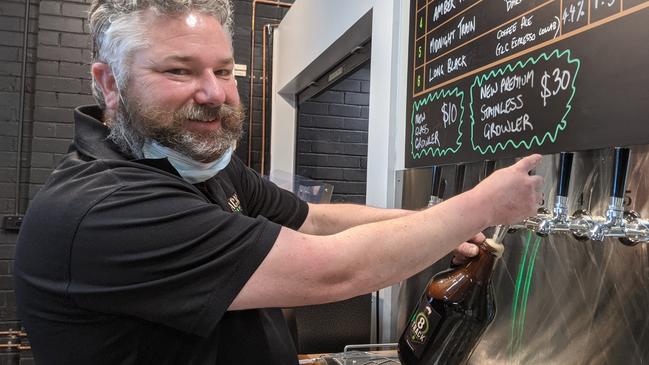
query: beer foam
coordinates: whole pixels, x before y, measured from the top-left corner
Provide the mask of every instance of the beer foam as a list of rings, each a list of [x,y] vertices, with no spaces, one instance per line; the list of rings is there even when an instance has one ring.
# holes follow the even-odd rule
[[[491,238],[487,238],[484,242],[490,247],[492,248],[493,252],[496,257],[501,257],[503,252],[504,252],[504,245],[501,243]]]

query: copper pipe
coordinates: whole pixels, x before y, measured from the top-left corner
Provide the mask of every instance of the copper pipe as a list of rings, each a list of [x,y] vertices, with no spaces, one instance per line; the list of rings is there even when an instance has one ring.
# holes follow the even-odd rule
[[[0,344],[0,350],[9,349],[9,350],[13,349],[21,351],[27,351],[31,350],[31,346],[27,345],[22,345],[17,343],[15,344],[7,343],[9,344]]]
[[[252,143],[253,101],[254,73],[254,58],[255,36],[255,28],[256,8],[257,4],[281,7],[290,8],[293,4],[280,2],[279,0],[275,1],[263,0],[253,0],[252,9],[252,18],[251,43],[250,76],[249,103],[249,109],[248,148],[248,160],[247,164],[250,168],[252,161]]]
[[[19,343],[22,338],[27,338],[27,332],[9,329],[8,331],[0,331],[0,336],[11,336],[15,339],[20,341],[17,343],[12,343],[11,340],[5,343],[0,344],[0,349],[17,349],[20,351],[26,351],[31,350],[31,346]]]
[[[266,119],[265,121],[266,113],[266,51],[266,43],[267,34],[266,32],[270,30],[270,28],[267,23],[263,28],[262,47],[262,124],[261,128],[262,132],[261,145],[261,156],[260,173],[262,176],[264,172],[265,158],[265,129]]]
[[[25,337],[27,336],[26,332],[22,331],[14,330],[9,329],[11,330],[5,331],[0,331],[0,336],[12,336]]]
[[[266,98],[267,80],[268,80],[266,67],[267,61],[267,38],[271,33],[271,28],[277,27],[279,24],[265,24],[263,30],[264,35],[262,45],[262,127],[261,125],[262,133],[261,156],[261,163],[260,172],[263,176],[265,169],[266,135],[266,105],[267,103]]]

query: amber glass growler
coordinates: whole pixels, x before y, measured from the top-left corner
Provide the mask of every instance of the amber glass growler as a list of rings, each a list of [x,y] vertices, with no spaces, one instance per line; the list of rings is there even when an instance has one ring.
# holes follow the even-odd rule
[[[398,344],[399,357],[403,365],[423,365],[442,364],[446,365],[465,364],[468,360],[482,335],[495,316],[496,312],[495,298],[491,278],[496,261],[502,255],[503,249],[501,242],[507,227],[498,226],[493,238],[489,238],[479,244],[479,254],[460,266],[443,271],[435,275],[428,284],[409,320]]]

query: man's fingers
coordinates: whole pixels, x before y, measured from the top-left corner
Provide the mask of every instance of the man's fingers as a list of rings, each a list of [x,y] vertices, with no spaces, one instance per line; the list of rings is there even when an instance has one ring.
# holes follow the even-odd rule
[[[470,243],[478,244],[482,242],[486,239],[486,236],[481,232],[480,232],[470,239],[467,241]]]
[[[459,265],[463,264],[469,260],[467,259],[477,256],[479,252],[478,247],[474,243],[464,242],[458,246],[458,248],[454,250],[455,255],[452,259],[451,264],[454,265]],[[481,235],[484,237],[481,233],[473,238],[479,237],[477,236]]]
[[[534,169],[540,162],[542,158],[543,157],[539,154],[532,154],[534,155],[527,156],[520,160],[516,163],[517,167],[526,172],[528,172]]]
[[[475,244],[467,242],[463,242],[465,243],[460,244],[456,250],[457,253],[463,256],[468,257],[473,257],[477,255],[478,255],[479,251],[478,247]]]
[[[533,182],[535,186],[535,190],[540,192],[543,187],[544,182],[544,178],[541,176],[540,176],[536,175],[538,176],[533,176],[531,177]]]
[[[457,255],[452,258],[451,265],[456,266],[464,264],[467,260],[467,258],[462,256],[457,256]]]

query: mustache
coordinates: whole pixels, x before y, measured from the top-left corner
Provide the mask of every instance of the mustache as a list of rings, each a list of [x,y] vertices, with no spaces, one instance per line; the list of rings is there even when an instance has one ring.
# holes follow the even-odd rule
[[[173,120],[194,120],[208,122],[206,121],[219,120],[225,126],[230,126],[234,123],[240,123],[244,118],[244,113],[242,108],[240,105],[234,106],[224,104],[215,107],[204,105],[191,104],[183,107],[173,113]]]

